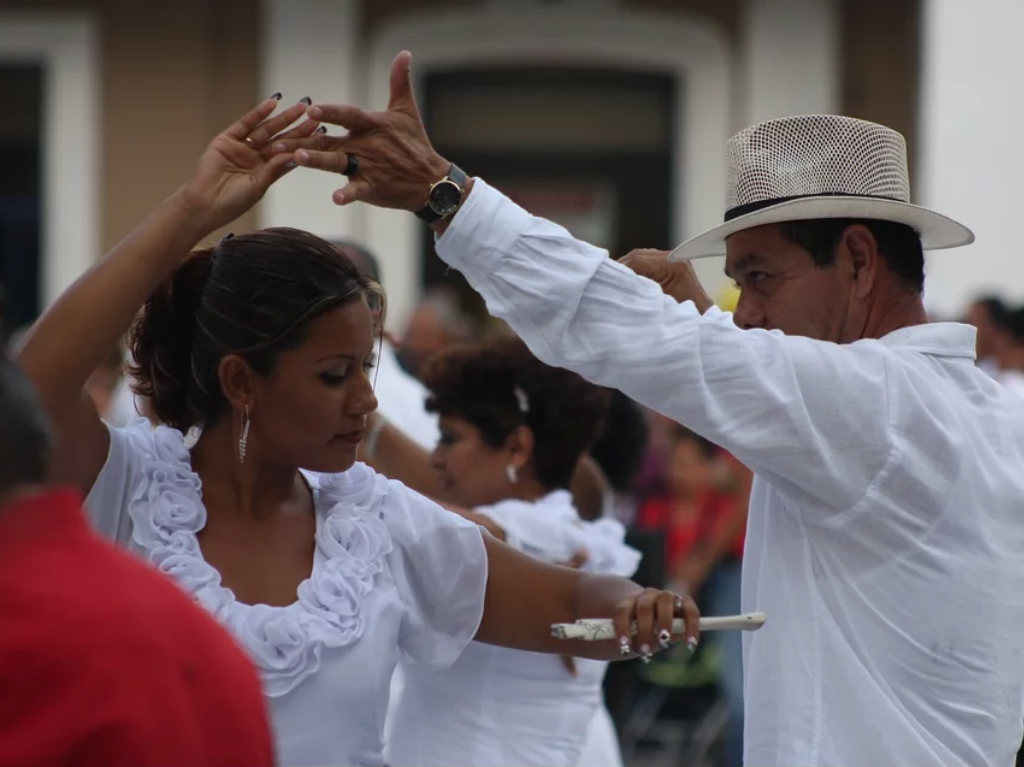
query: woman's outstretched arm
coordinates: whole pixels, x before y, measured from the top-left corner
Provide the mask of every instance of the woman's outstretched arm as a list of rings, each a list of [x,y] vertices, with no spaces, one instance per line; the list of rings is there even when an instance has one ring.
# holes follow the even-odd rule
[[[581,618],[613,618],[616,637],[630,637],[630,653],[654,652],[665,647],[660,640],[663,631],[671,631],[673,617],[684,617],[686,625],[685,639],[695,645],[699,632],[699,612],[692,599],[661,590],[643,588],[628,579],[610,575],[593,574],[543,562],[508,546],[488,536],[484,536],[488,557],[488,575],[483,618],[475,639],[480,641],[520,649],[610,660],[623,658],[619,640],[599,642],[570,641],[553,638],[550,631],[551,623],[572,622]],[[631,637],[629,628],[632,621],[637,623],[637,633]]]
[[[17,360],[30,379],[57,432],[57,449],[53,463],[55,480],[72,484],[87,492],[105,461],[110,436],[81,390],[89,375],[123,336],[142,304],[202,238],[241,215],[260,199],[271,184],[290,169],[291,156],[287,153],[272,156],[259,150],[305,113],[302,102],[270,118],[278,102],[269,98],[212,140],[200,159],[190,179],[155,209],[132,233],[74,283],[34,325],[17,353]],[[317,124],[308,120],[286,134],[293,137],[311,134]]]

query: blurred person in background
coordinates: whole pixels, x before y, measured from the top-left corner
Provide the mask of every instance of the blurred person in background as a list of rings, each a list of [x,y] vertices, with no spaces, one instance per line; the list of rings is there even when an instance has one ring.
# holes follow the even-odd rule
[[[1007,312],[1002,323],[1006,338],[1005,343],[998,356],[998,369],[996,376],[1001,383],[1019,396],[1024,398],[1024,306]]]
[[[964,321],[976,327],[977,331],[976,350],[978,367],[995,377],[999,368],[999,358],[1009,341],[1006,325],[1009,309],[1001,299],[995,296],[982,296],[975,300],[969,307]]]
[[[85,388],[101,418],[107,423],[115,427],[125,426],[141,416],[148,416],[148,406],[145,398],[137,395],[132,391],[130,378],[127,374],[127,363],[123,346],[119,344],[93,373],[86,382]]]
[[[50,486],[51,432],[25,377],[0,353],[0,765],[271,765],[273,753],[262,693],[255,670],[224,629],[163,576],[100,539],[89,528],[77,491]]]
[[[1013,392],[1024,398],[1024,306],[1015,309],[1006,305],[1001,299],[993,296],[986,296],[973,301],[967,313],[966,321],[977,328],[977,344],[978,366]]]
[[[424,369],[424,382],[429,390],[428,409],[440,415],[441,438],[430,458],[444,500],[507,544],[546,561],[562,564],[573,561],[585,572],[632,575],[640,555],[623,543],[624,527],[611,519],[583,522],[567,489],[574,469],[603,428],[611,393],[587,383],[575,374],[540,363],[517,338],[507,338],[480,345],[455,347],[431,359]],[[405,685],[390,722],[389,762],[402,767],[461,764],[495,767],[506,765],[621,765],[613,727],[601,700],[601,683],[607,663],[582,659],[563,662],[546,655],[473,643],[451,667],[441,672],[405,667]]]
[[[436,445],[439,434],[436,414],[428,412],[425,406],[428,391],[419,380],[407,371],[399,361],[398,351],[389,334],[382,332],[374,377],[374,392],[378,402],[377,415],[397,425],[402,432],[426,450],[430,450]],[[382,285],[378,259],[362,245],[349,240],[336,240],[332,243],[341,249],[361,272],[378,285]]]
[[[260,672],[281,764],[380,765],[389,681],[399,656],[438,669],[450,666],[473,639],[521,649],[609,660],[628,657],[670,635],[674,618],[686,616],[686,640],[697,642],[698,614],[693,600],[612,576],[553,566],[519,552],[422,496],[355,461],[368,418],[376,406],[371,383],[380,291],[332,244],[298,229],[275,228],[197,245],[256,204],[270,185],[293,167],[291,155],[275,152],[279,140],[313,135],[317,121],[301,121],[308,98],[280,111],[277,93],[211,140],[188,180],[160,204],[128,237],[74,283],[33,326],[18,355],[58,433],[55,474],[88,494],[86,505],[98,531],[149,560],[225,624],[248,651]],[[86,380],[131,325],[132,374],[161,423],[156,429],[141,421],[121,429],[105,425],[82,390]],[[550,624],[586,617],[610,618],[618,641],[565,641],[551,637]]]
[[[456,292],[442,287],[437,287],[427,292],[414,309],[398,342],[397,351],[399,361],[406,371],[417,378],[421,377],[423,364],[435,354],[454,344],[467,342],[475,337],[473,321],[461,310]]]
[[[744,535],[752,474],[733,457],[685,427],[675,424],[670,431],[665,489],[662,494],[647,498],[641,504],[637,521],[639,528],[665,531],[669,582],[668,587],[694,595],[708,614],[728,615],[740,612],[740,586]],[[741,636],[735,632],[723,632],[711,639],[720,649],[719,687],[729,707],[730,719],[727,727],[724,756],[727,764],[740,764],[742,760],[743,732],[743,689]]]
[[[643,408],[620,392],[613,389],[605,428],[590,451],[590,455],[597,464],[607,480],[606,499],[601,515],[617,519],[628,527],[632,526],[635,519],[638,501],[636,481],[642,469],[648,441],[648,425]]]

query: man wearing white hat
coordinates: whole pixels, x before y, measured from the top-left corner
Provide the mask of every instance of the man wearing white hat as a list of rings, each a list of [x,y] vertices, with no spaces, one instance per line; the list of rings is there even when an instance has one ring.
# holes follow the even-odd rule
[[[638,258],[675,298],[550,222],[532,216],[479,179],[471,179],[433,150],[423,131],[409,82],[409,56],[402,53],[393,64],[389,110],[371,114],[350,106],[314,106],[309,116],[350,129],[347,137],[315,139],[295,155],[299,164],[349,174],[349,184],[334,195],[339,204],[357,200],[414,211],[436,228],[438,254],[461,272],[541,359],[623,391],[727,448],[755,471],[743,575],[743,608],[765,610],[769,622],[745,640],[747,765],[1009,765],[1021,741],[1024,700],[1024,413],[1005,390],[974,367],[974,329],[960,324],[928,323],[921,303],[923,248],[955,247],[973,241],[969,229],[937,213],[910,204],[904,139],[881,125],[839,116],[797,116],[755,125],[729,141],[730,195],[725,223],[683,244],[665,260]],[[722,253],[742,292],[734,316],[711,306],[684,259]]]

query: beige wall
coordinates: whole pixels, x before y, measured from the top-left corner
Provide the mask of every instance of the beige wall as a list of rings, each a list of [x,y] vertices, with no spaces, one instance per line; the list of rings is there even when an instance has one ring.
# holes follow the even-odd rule
[[[918,140],[917,122],[919,110],[921,38],[921,13],[919,0],[844,0],[841,4],[840,32],[842,49],[841,100],[843,110],[846,114],[882,123],[900,131],[907,139],[912,175],[916,164]]]
[[[166,3],[113,0],[79,1],[65,0],[2,1],[0,9],[33,13],[68,10],[93,12],[100,23],[102,144],[101,179],[101,250],[106,250],[129,231],[153,206],[181,182],[209,138],[257,100],[259,3],[247,0],[176,0]],[[233,226],[239,229],[251,228],[255,219],[251,214]],[[305,94],[285,94],[297,98]]]

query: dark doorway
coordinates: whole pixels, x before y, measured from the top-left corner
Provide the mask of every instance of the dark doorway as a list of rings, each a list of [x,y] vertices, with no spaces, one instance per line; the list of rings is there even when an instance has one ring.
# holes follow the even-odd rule
[[[41,65],[18,65],[0,65],[0,81],[4,82],[5,104],[0,113],[0,154],[4,159],[4,171],[0,176],[0,287],[4,296],[0,300],[0,313],[4,340],[16,329],[34,320],[39,310],[40,260],[41,158],[40,144],[42,112],[43,72]]]
[[[576,236],[608,249],[616,257],[635,247],[669,247],[676,84],[672,75],[648,72],[528,66],[519,68],[490,68],[467,71],[437,71],[426,76],[422,108],[429,133],[438,151],[472,175],[481,176],[532,212],[563,224]],[[449,271],[434,253],[431,233],[424,228],[422,282],[428,288],[444,283],[457,289],[466,309],[475,315],[483,312],[479,301],[459,275]]]

